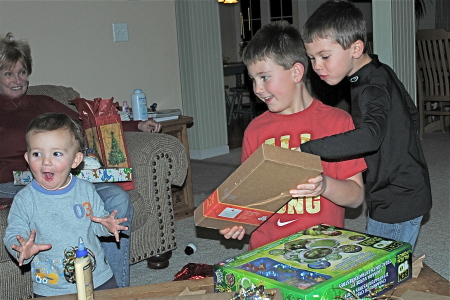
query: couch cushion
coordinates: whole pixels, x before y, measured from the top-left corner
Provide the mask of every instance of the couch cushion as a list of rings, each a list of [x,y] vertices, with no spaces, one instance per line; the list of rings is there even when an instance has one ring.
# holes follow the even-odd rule
[[[11,259],[9,255],[9,252],[7,252],[6,248],[3,243],[3,240],[7,225],[7,218],[10,210],[9,208],[5,208],[0,210],[0,230],[1,234],[0,235],[2,243],[0,251],[0,262],[10,261]]]

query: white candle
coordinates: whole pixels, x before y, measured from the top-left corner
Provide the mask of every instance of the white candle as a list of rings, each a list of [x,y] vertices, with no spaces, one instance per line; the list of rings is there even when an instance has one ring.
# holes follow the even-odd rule
[[[240,14],[240,33],[243,39],[244,37],[245,39],[244,30],[244,26],[243,15],[241,11]]]
[[[248,7],[248,21],[249,29],[248,27],[249,31],[251,31],[251,20],[250,11],[250,7]]]

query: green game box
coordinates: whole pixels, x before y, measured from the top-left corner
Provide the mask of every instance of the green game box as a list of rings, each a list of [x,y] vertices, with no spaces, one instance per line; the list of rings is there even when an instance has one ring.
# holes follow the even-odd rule
[[[263,284],[265,288],[280,288],[284,300],[311,300],[358,299],[370,295],[380,295],[389,289],[411,278],[412,270],[412,257],[410,244],[331,226],[320,224],[214,265],[215,292],[239,291],[242,287],[246,288],[252,284],[258,285]]]

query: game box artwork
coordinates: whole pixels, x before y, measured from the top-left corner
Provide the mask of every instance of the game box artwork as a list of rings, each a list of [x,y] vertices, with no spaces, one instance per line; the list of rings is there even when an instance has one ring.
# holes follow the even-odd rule
[[[302,300],[319,299],[324,300],[347,299],[356,299],[371,295],[380,295],[387,290],[411,278],[412,268],[411,244],[352,231],[341,228],[320,224],[300,232],[214,265],[215,292],[237,291],[252,284],[258,285],[262,284],[267,288],[280,288],[284,300]]]

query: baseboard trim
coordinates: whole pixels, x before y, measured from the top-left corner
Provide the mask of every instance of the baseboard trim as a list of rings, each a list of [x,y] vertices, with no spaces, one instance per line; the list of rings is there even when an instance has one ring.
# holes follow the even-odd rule
[[[209,158],[222,155],[227,154],[231,151],[229,151],[229,146],[227,145],[217,147],[208,149],[200,150],[189,149],[191,159],[195,159],[200,160]]]

